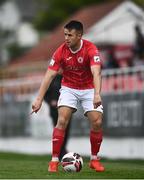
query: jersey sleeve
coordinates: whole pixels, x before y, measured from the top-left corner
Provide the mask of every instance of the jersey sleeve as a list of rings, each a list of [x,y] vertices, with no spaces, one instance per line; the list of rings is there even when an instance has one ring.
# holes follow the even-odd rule
[[[58,48],[54,53],[52,57],[48,66],[48,69],[55,70],[53,71],[58,71],[60,69],[60,65],[61,59],[62,49],[60,48]]]
[[[99,51],[95,45],[91,45],[91,47],[89,49],[88,54],[89,52],[90,66],[97,65],[101,65],[102,63],[101,62],[100,55]]]

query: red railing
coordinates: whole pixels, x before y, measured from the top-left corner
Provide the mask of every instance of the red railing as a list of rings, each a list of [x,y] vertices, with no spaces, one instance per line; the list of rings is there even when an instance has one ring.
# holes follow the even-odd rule
[[[125,68],[116,69],[104,70],[102,72],[102,94],[115,93],[140,92],[144,91],[144,66],[139,66],[141,67]],[[19,97],[21,98],[23,96],[25,97],[30,95],[38,91],[41,82],[44,75],[43,73],[32,76],[24,77],[13,79],[0,80],[0,99],[2,99],[6,97],[4,96],[10,95],[16,98]]]

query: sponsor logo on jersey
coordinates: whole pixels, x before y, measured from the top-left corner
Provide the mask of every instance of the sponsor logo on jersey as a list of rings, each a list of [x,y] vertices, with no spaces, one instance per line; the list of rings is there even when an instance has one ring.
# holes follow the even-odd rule
[[[81,66],[83,67],[76,66],[72,66],[70,65],[65,68],[67,70],[79,71],[83,70],[81,71],[86,70],[90,70],[88,69],[90,68],[86,67]]]
[[[98,56],[94,56],[94,62],[100,62],[100,57]]]
[[[51,58],[50,63],[50,64],[48,65],[53,66],[55,62],[53,58],[52,60]]]
[[[80,63],[83,63],[83,57],[78,57],[78,60],[76,60]]]

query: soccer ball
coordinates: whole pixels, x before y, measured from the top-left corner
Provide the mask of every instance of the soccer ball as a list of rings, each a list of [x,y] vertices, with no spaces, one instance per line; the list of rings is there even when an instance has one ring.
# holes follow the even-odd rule
[[[62,168],[63,166],[64,171],[69,172],[77,172],[81,171],[81,170],[83,166],[83,160],[81,156],[77,153],[72,152],[68,152],[70,153],[65,154],[62,159],[61,162]]]

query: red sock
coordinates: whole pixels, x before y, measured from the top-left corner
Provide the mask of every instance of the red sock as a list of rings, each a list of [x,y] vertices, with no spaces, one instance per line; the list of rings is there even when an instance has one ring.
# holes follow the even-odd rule
[[[92,131],[91,129],[90,133],[90,137],[91,147],[91,154],[93,155],[97,155],[99,151],[101,145],[103,133],[102,134],[102,130],[101,130],[98,132]]]
[[[59,157],[62,145],[63,145],[64,138],[65,134],[65,130],[60,129],[56,128],[55,127],[53,131],[52,142],[53,147],[52,152],[52,157]]]

